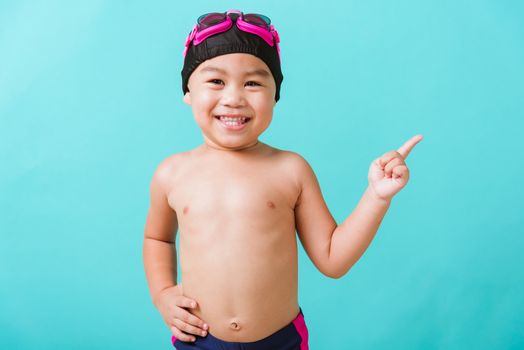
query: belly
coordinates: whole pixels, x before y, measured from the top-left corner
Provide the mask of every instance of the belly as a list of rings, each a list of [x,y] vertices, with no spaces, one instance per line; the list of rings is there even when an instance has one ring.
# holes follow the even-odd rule
[[[285,229],[261,233],[237,232],[214,232],[193,234],[187,237],[181,232],[180,247],[180,257],[181,279],[185,295],[196,300],[200,306],[192,312],[209,325],[209,333],[218,338],[226,341],[247,342],[259,340],[277,331],[293,320],[298,312],[297,244],[294,230]]]

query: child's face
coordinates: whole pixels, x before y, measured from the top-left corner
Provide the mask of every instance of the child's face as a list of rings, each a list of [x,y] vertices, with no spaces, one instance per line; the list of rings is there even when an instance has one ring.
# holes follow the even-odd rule
[[[253,55],[241,53],[233,53],[212,58],[200,64],[190,77],[188,83],[189,92],[184,95],[183,101],[191,106],[196,121],[201,129],[206,143],[211,147],[228,150],[238,150],[255,145],[258,141],[258,137],[269,125],[272,119],[273,108],[276,103],[275,99],[276,87],[274,79],[267,65],[260,59]],[[219,116],[228,115],[234,118],[242,116],[249,118],[242,125],[240,119],[229,121],[221,120]]]

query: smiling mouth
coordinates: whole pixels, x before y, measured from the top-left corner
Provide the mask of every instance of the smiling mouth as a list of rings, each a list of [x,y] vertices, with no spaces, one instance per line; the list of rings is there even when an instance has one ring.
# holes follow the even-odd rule
[[[242,116],[215,116],[215,118],[221,121],[224,125],[229,126],[240,126],[245,124],[251,120],[251,118]]]

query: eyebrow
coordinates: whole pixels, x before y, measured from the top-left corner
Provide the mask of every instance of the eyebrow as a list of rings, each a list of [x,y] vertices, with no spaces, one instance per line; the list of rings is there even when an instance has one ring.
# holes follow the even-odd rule
[[[245,73],[245,76],[250,76],[257,75],[265,78],[266,77],[270,77],[270,73],[266,70],[261,68],[260,69],[256,69],[249,71]],[[201,71],[201,73],[212,72],[216,72],[224,74],[228,73],[224,70],[220,68],[211,66],[206,66],[208,67],[204,67]]]

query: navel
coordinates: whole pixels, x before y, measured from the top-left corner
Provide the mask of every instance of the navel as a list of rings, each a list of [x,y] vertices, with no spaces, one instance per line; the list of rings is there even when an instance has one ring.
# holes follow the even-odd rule
[[[234,330],[238,330],[240,329],[240,325],[236,322],[231,322],[230,324],[230,328]]]
[[[270,208],[274,209],[276,207],[274,203],[271,201],[267,201],[267,206]]]

